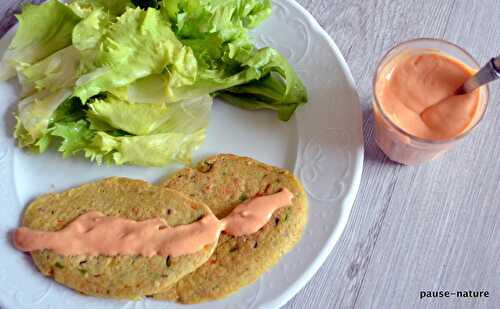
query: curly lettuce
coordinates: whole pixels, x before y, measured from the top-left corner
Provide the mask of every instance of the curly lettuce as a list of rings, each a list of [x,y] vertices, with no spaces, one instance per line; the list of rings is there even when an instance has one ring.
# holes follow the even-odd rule
[[[256,48],[248,31],[258,26],[271,14],[271,0],[74,0],[64,4],[56,0],[50,0],[40,5],[26,5],[18,16],[19,26],[13,40],[0,63],[1,71],[0,80],[16,76],[22,87],[21,98],[18,107],[15,135],[19,146],[37,153],[44,152],[52,146],[65,157],[78,155],[100,163],[158,166],[174,162],[188,163],[194,151],[203,144],[210,119],[213,98],[217,97],[230,104],[250,110],[268,109],[275,111],[282,121],[288,120],[299,106],[307,102],[307,91],[294,69],[278,51],[270,47]]]

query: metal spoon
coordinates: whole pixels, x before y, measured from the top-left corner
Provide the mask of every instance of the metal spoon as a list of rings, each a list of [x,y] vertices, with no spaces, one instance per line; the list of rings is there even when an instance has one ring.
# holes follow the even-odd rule
[[[473,111],[474,105],[469,104],[465,101],[459,99],[458,95],[463,95],[471,92],[481,86],[495,80],[500,78],[500,56],[493,58],[474,75],[467,80],[455,93],[458,96],[451,96],[439,102],[429,106],[422,111],[420,115],[423,120],[428,126],[439,129],[443,125],[448,130],[451,128],[458,134],[467,124],[460,120],[468,118],[459,115],[463,114],[471,114]],[[453,116],[460,116],[456,120],[447,113],[443,112],[443,108],[449,107],[449,105],[458,106],[457,113]]]
[[[495,57],[497,58],[493,58],[474,75],[467,80],[459,89],[456,93],[469,93],[481,86],[488,83],[500,78],[500,56]]]

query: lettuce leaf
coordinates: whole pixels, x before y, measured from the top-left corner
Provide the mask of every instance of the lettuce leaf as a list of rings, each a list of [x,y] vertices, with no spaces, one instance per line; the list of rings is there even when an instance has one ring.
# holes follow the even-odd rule
[[[162,9],[169,18],[176,30],[176,32],[180,38],[190,38],[203,37],[208,33],[217,33],[222,37],[226,39],[239,34],[242,30],[254,28],[271,15],[271,4],[269,0],[167,0],[163,0],[163,4]]]
[[[196,98],[171,104],[146,104],[130,103],[111,96],[105,99],[93,101],[89,106],[90,108],[89,113],[93,119],[97,119],[108,124],[112,127],[136,135],[143,135],[174,132],[183,133],[191,133],[207,127],[208,126],[212,103],[212,98],[208,95]]]
[[[83,18],[87,17],[95,11],[93,10],[102,9],[107,13],[114,16],[118,16],[125,12],[127,7],[132,7],[132,4],[130,0],[74,0],[69,2],[69,6],[73,11],[77,15]]]
[[[226,89],[218,93],[219,97],[228,103],[244,108],[252,110],[261,109],[269,109],[277,111],[279,119],[284,121],[288,121],[299,105],[306,103],[308,99],[306,88],[296,73],[286,59],[275,50],[267,48],[260,50],[268,54],[269,59],[263,69],[265,77],[251,81],[245,84]],[[255,57],[252,61],[259,58]]]
[[[75,95],[85,102],[92,96],[108,90],[125,86],[141,78],[167,70],[173,83],[191,83],[196,77],[196,60],[192,54],[191,50],[180,42],[172,31],[168,22],[163,18],[158,10],[152,9],[145,11],[138,8],[134,9],[128,8],[125,13],[118,17],[117,21],[110,26],[105,33],[98,51],[90,56],[92,60],[85,59],[85,54],[81,56],[84,63],[94,62],[94,67],[76,81]],[[79,40],[86,40],[84,35]]]
[[[9,66],[12,68],[18,68],[33,64],[41,60],[59,50],[70,45],[72,40],[72,33],[74,26],[81,20],[78,16],[74,14],[72,10],[65,5],[55,0],[50,0],[45,3],[40,5],[36,5],[28,4],[24,6],[21,14],[17,16],[19,22],[19,26],[13,39],[3,58],[4,66]],[[14,71],[8,70],[0,73],[0,79],[7,79],[13,76]]]
[[[165,100],[168,102],[200,95],[204,93],[215,93],[229,103],[247,109],[269,109],[277,111],[280,119],[285,121],[289,119],[299,105],[307,102],[307,91],[302,82],[285,58],[278,52],[271,48],[256,49],[247,31],[258,25],[269,16],[271,11],[270,2],[265,0],[220,0],[216,1],[204,0],[179,0],[174,2],[164,1],[162,8],[173,24],[177,35],[181,41],[192,49],[198,62],[198,79],[194,84],[168,89]]]
[[[172,162],[191,163],[192,153],[205,141],[206,129],[202,129],[188,134],[174,132],[139,136],[120,136],[116,137],[104,132],[97,132],[92,144],[85,151],[85,156],[100,163],[104,162],[118,164],[133,164],[147,166],[161,166]]]
[[[58,151],[62,153],[64,159],[71,156],[83,151],[92,143],[95,131],[91,130],[87,121],[81,119],[75,122],[57,122],[50,130],[50,135],[54,137],[58,137],[62,139],[62,141],[58,149]]]
[[[52,115],[57,108],[61,104],[71,95],[71,90],[64,88],[52,93],[46,91],[40,92],[24,99],[19,102],[16,129],[14,135],[18,139],[20,147],[27,147],[40,152],[44,151],[48,145],[48,138],[44,139],[41,144],[36,144],[47,135],[47,131]]]
[[[95,48],[97,48],[101,42],[108,28],[112,21],[111,16],[107,13],[102,8],[98,8],[94,10],[79,23],[74,27],[72,34],[72,42],[74,47],[80,51]]]
[[[153,74],[137,80],[125,87],[109,90],[112,94],[126,101],[137,103],[164,103],[167,101],[168,81],[168,76],[161,74]]]
[[[71,97],[63,102],[53,113],[49,123],[49,127],[47,130],[47,136],[50,136],[50,140],[61,141],[57,151],[61,152],[64,158],[71,156],[84,151],[87,146],[91,144],[96,131],[90,127],[90,123],[86,118],[87,106],[83,105],[81,101],[75,97]]]
[[[270,109],[278,112],[279,119],[287,122],[298,106],[307,102],[307,90],[298,76],[284,57],[274,49],[264,48],[245,55],[240,54],[239,71],[229,70],[214,70],[208,69],[199,71],[197,80],[194,84],[177,87],[168,86],[168,78],[160,74],[152,75],[133,83],[120,92],[114,92],[126,100],[136,102],[175,102],[181,100],[186,100],[207,94],[214,93],[226,102],[242,108],[254,110],[261,109]]]
[[[35,138],[31,135],[29,131],[24,127],[21,121],[17,115],[16,118],[16,123],[14,132],[14,136],[17,140],[18,145],[20,148],[24,148],[35,153],[43,153],[47,149],[51,142],[51,137],[49,133],[48,135],[46,130],[42,130],[42,134],[41,137]]]
[[[151,166],[158,166],[173,162],[189,163],[193,152],[203,143],[211,112],[212,98],[207,96],[168,105],[129,103],[110,96],[105,98],[91,100],[89,104],[83,105],[79,99],[74,97],[65,101],[54,111],[44,132],[48,142],[55,140],[61,141],[58,151],[62,153],[64,158],[81,153],[100,164],[104,163],[113,164],[133,164]],[[83,110],[82,106],[88,109]]]
[[[96,100],[89,104],[89,115],[94,121],[98,120],[102,123],[106,123],[112,128],[120,129],[134,135],[146,135],[151,133],[170,117],[169,112],[169,108],[163,104],[146,104],[130,103],[109,95],[106,99]]]
[[[62,88],[68,88],[73,86],[76,80],[76,72],[79,65],[80,53],[71,45],[58,51],[41,61],[29,66],[20,69],[19,73],[24,79],[24,83],[28,81],[33,84],[36,90],[42,90],[46,89],[52,91]]]

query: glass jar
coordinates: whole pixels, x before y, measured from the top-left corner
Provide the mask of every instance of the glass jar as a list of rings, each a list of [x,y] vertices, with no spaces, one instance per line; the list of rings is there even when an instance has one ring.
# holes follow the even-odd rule
[[[418,137],[406,131],[395,123],[391,119],[385,112],[377,94],[377,83],[380,79],[386,65],[390,63],[392,59],[404,53],[435,52],[441,53],[448,57],[456,59],[476,71],[480,68],[476,60],[468,53],[458,46],[442,40],[422,38],[404,42],[396,46],[387,52],[381,61],[377,69],[373,82],[373,109],[375,120],[375,140],[377,144],[386,155],[392,160],[399,163],[407,165],[413,165],[422,163],[439,157],[470,133],[477,125],[481,121],[487,106],[489,94],[488,86],[484,86],[479,89],[480,92],[478,105],[472,120],[465,130],[458,135],[452,138],[443,140],[434,140]]]

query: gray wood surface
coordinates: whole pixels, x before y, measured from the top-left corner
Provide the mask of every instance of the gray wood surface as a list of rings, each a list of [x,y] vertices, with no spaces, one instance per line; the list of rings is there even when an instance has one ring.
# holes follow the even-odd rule
[[[487,113],[480,126],[463,143],[440,160],[415,167],[407,167],[390,163],[373,142],[373,116],[371,112],[371,83],[377,62],[387,50],[398,42],[417,37],[443,38],[461,45],[483,63],[500,52],[500,0],[435,0],[431,1],[383,0],[298,0],[319,22],[339,46],[350,66],[358,86],[364,114],[365,160],[361,186],[345,232],[323,266],[302,291],[287,304],[286,308],[500,308],[500,82],[491,86],[491,98]],[[480,299],[419,299],[420,290],[488,290],[491,297]],[[0,32],[13,23],[12,13],[22,0],[0,0]]]

